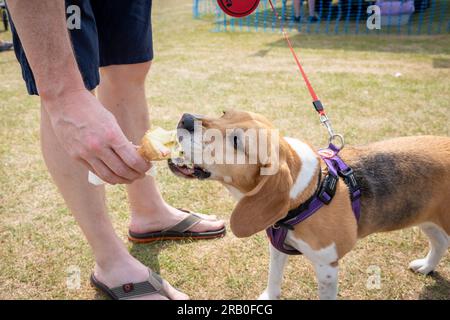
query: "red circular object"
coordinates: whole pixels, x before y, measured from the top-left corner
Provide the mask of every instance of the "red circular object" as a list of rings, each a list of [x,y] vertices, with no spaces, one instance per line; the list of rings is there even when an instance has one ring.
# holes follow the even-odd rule
[[[237,18],[244,17],[251,14],[255,10],[259,4],[260,0],[217,0],[218,4],[222,10],[226,14]]]

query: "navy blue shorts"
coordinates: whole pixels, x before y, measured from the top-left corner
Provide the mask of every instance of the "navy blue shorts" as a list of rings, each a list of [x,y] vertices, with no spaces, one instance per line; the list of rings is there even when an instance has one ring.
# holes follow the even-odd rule
[[[147,62],[153,59],[151,16],[151,10],[152,0],[66,0],[68,27],[76,59],[87,90],[93,90],[100,82],[99,67]],[[14,27],[13,21],[11,21],[15,54],[22,68],[22,73],[29,94],[38,95],[35,80],[19,38]],[[81,12],[78,26],[73,15],[77,11]],[[78,6],[79,10],[73,7],[72,5]]]

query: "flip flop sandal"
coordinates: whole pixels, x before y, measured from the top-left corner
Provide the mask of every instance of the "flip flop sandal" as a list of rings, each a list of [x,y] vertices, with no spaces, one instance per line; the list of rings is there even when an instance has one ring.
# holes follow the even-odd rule
[[[13,43],[9,42],[3,42],[0,46],[0,52],[11,50],[13,49]]]
[[[172,240],[191,239],[195,240],[219,238],[224,236],[226,232],[226,228],[224,227],[218,230],[202,232],[194,232],[186,231],[194,226],[204,219],[188,210],[182,209],[178,209],[190,214],[187,217],[173,226],[157,232],[138,233],[130,231],[128,237],[130,241],[138,243],[147,243],[156,241],[161,240]]]
[[[104,284],[97,280],[93,273],[91,275],[90,280],[92,285],[99,290],[114,300],[125,300],[147,295],[159,293],[164,296],[168,298],[168,296],[163,287],[163,280],[158,274],[154,272],[149,269],[149,277],[147,281],[136,283],[129,283],[113,288],[109,288]]]

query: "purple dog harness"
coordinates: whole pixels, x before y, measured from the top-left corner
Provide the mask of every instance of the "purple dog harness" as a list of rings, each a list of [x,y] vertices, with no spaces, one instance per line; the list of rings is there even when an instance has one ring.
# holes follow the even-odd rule
[[[293,230],[294,226],[311,216],[323,206],[330,203],[335,194],[337,184],[339,177],[342,177],[349,189],[350,197],[352,204],[352,208],[356,219],[359,220],[360,214],[360,199],[361,193],[360,188],[355,178],[353,171],[338,155],[340,150],[330,142],[329,148],[318,150],[319,155],[328,167],[328,173],[321,182],[321,172],[319,169],[319,180],[317,190],[313,196],[296,208],[289,211],[286,217],[280,220],[270,227],[265,230],[273,246],[281,252],[292,255],[301,254],[299,251],[285,244],[285,240],[287,235],[288,230]]]

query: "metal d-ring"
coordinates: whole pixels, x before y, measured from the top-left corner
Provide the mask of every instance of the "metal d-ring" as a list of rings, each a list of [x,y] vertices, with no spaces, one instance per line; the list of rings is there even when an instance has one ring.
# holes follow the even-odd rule
[[[329,143],[335,145],[337,149],[341,150],[343,149],[345,145],[345,141],[343,135],[339,134],[332,134],[329,139]]]

